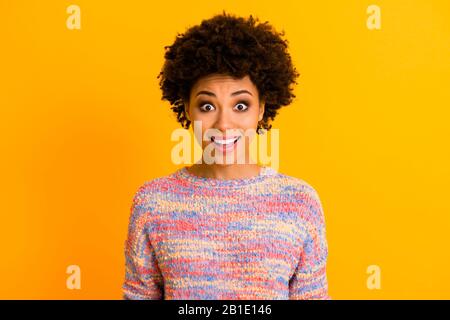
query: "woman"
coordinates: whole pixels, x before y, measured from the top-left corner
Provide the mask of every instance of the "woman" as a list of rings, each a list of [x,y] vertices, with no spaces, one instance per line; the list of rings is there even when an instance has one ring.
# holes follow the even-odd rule
[[[133,198],[127,239],[125,243],[126,273],[123,288],[123,299],[329,299],[326,271],[327,247],[324,216],[320,199],[314,188],[302,180],[279,173],[271,168],[252,163],[248,156],[251,136],[244,133],[271,129],[270,121],[274,119],[279,108],[290,104],[294,96],[291,86],[299,75],[293,66],[287,50],[287,42],[267,22],[260,24],[251,15],[247,20],[224,13],[191,28],[184,34],[178,36],[172,46],[166,47],[165,64],[159,76],[164,99],[169,101],[178,120],[187,130],[191,123],[200,124],[202,133],[201,145],[203,150],[213,150],[213,162],[204,151],[201,161],[189,167],[184,167],[167,176],[157,178],[142,184]],[[231,161],[223,161],[231,153]]]

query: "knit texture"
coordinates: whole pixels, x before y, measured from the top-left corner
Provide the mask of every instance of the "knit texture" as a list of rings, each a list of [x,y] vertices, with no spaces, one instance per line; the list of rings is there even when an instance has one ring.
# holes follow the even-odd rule
[[[145,182],[137,191],[133,198],[125,248],[125,280],[123,284],[123,299],[183,299],[192,300],[283,299],[329,299],[326,269],[326,262],[328,253],[323,208],[317,192],[306,181],[279,173],[269,167],[263,167],[256,177],[226,180],[200,177],[189,172],[185,166],[171,174]]]

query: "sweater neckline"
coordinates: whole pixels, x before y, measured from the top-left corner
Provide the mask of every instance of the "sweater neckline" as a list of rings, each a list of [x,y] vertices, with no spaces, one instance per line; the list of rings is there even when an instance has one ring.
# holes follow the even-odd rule
[[[185,166],[178,170],[176,174],[177,178],[198,186],[209,187],[238,187],[247,185],[263,181],[266,177],[271,175],[276,174],[276,171],[270,167],[266,166],[262,166],[258,175],[246,178],[228,179],[209,178],[205,177],[198,176],[191,173],[186,169],[189,168]]]

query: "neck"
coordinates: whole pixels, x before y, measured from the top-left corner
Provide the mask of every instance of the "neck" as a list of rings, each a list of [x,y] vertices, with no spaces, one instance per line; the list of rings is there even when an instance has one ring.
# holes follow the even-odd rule
[[[227,180],[232,179],[240,179],[253,177],[259,175],[262,166],[255,164],[214,164],[196,163],[187,169],[187,170],[195,175],[207,178],[211,178]]]

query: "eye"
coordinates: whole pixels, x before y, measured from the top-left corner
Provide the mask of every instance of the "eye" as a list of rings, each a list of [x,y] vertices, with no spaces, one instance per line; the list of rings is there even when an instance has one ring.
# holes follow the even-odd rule
[[[211,104],[207,103],[205,103],[201,105],[200,108],[202,112],[207,112],[213,110],[214,108]]]
[[[239,111],[246,111],[248,108],[247,104],[244,102],[240,102],[235,106],[235,110],[236,109]]]

